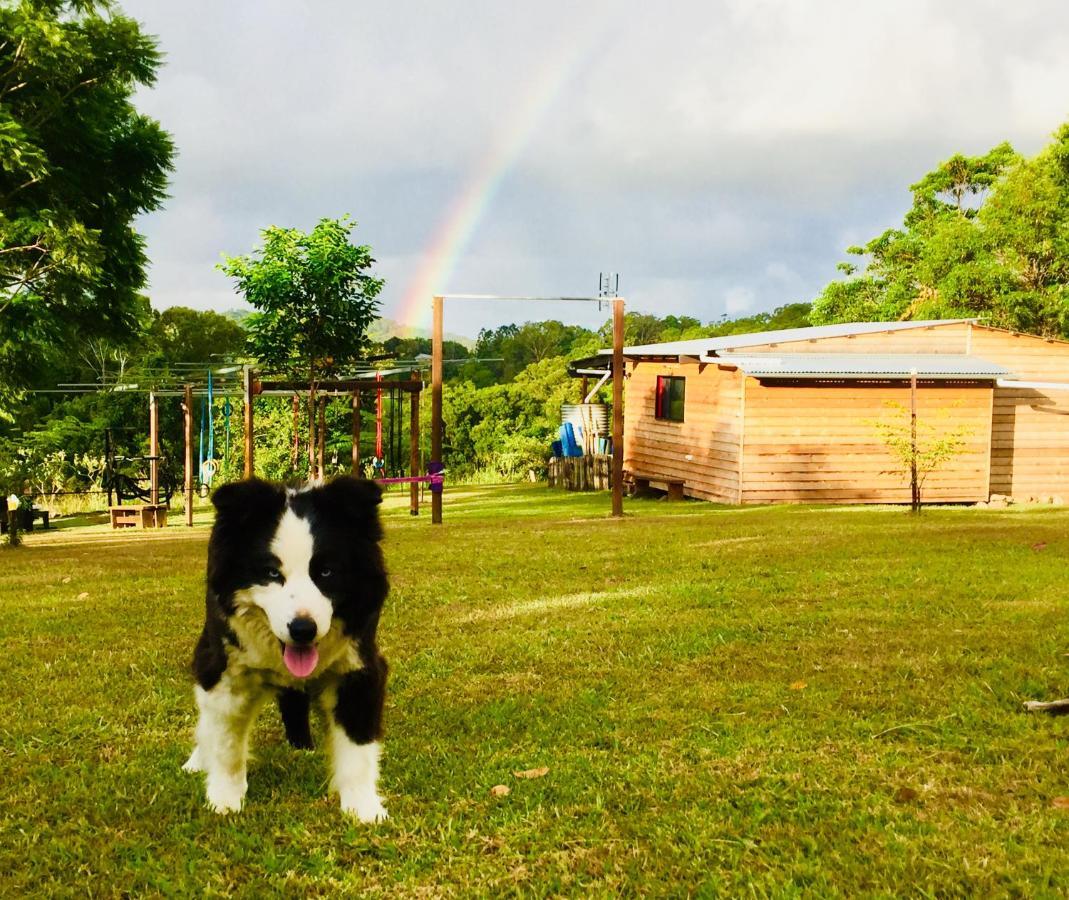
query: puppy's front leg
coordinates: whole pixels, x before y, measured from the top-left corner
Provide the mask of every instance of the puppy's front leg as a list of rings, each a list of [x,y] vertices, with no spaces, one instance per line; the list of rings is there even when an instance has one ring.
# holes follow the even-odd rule
[[[387,812],[377,791],[382,715],[387,667],[384,659],[377,657],[369,667],[344,675],[334,691],[328,691],[324,698],[330,724],[330,739],[332,759],[332,788],[339,794],[342,811],[368,823],[386,820]]]
[[[257,714],[268,696],[262,690],[235,692],[230,690],[225,678],[208,691],[198,686],[195,691],[199,714],[196,736],[196,746],[185,768],[192,771],[204,771],[206,775],[206,795],[209,806],[218,813],[236,812],[240,810],[247,788],[246,773],[249,735]]]

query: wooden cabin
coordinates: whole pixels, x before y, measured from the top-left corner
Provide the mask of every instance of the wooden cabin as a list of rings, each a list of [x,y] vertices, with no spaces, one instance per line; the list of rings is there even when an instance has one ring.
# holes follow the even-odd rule
[[[862,323],[794,329],[624,348],[626,365],[624,467],[633,479],[698,498],[729,503],[812,502],[843,503],[909,503],[909,479],[881,439],[876,423],[909,414],[911,374],[917,376],[917,411],[923,434],[963,430],[964,448],[927,477],[922,494],[925,502],[979,502],[993,495],[1069,499],[1069,343],[990,328],[968,319],[935,321]],[[576,374],[603,372],[611,357],[607,352],[572,365]]]

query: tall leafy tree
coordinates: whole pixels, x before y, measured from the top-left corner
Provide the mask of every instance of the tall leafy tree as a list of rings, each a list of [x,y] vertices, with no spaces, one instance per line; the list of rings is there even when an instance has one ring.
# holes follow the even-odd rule
[[[368,343],[367,330],[376,317],[379,306],[378,296],[385,282],[370,273],[374,260],[370,246],[353,244],[349,238],[356,224],[348,216],[337,219],[322,219],[308,234],[296,228],[269,227],[260,232],[264,243],[250,255],[225,258],[219,268],[231,277],[249,304],[258,311],[246,319],[249,334],[248,351],[270,370],[303,378],[309,382],[310,468],[314,468],[316,390],[321,379],[333,370],[360,359]]]
[[[137,112],[130,99],[137,86],[153,84],[161,60],[156,41],[108,0],[26,0],[0,3],[0,412],[56,350],[70,352],[86,338],[122,340],[137,328],[138,292],[145,282],[145,244],[132,225],[137,214],[157,208],[163,199],[173,154],[172,142],[157,122]]]
[[[245,349],[247,336],[244,328],[231,318],[212,311],[202,311],[176,306],[154,315],[147,336],[147,343],[155,349],[165,363],[178,362],[221,362],[223,358],[241,356]]]
[[[912,186],[914,201],[901,228],[890,229],[865,245],[847,251],[865,261],[839,265],[847,278],[830,283],[815,302],[812,318],[815,323],[857,320],[889,320],[963,316],[978,317],[992,325],[1049,336],[1069,336],[1069,124],[1056,133],[1054,142],[1033,159],[1022,159],[1005,143],[980,157],[953,156]]]

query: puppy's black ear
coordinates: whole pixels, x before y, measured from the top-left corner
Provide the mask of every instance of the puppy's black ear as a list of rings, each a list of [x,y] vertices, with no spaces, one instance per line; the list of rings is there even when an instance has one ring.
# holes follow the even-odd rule
[[[382,489],[376,482],[349,476],[338,476],[319,490],[324,507],[344,520],[365,527],[373,538],[378,539],[381,535],[377,508],[382,502]]]
[[[277,514],[285,504],[285,492],[282,487],[256,478],[232,482],[220,486],[213,494],[211,499],[217,511],[217,521],[223,520],[237,522],[244,522]]]
[[[374,481],[343,475],[335,478],[323,487],[324,493],[353,512],[366,512],[382,503],[382,490],[380,485]]]

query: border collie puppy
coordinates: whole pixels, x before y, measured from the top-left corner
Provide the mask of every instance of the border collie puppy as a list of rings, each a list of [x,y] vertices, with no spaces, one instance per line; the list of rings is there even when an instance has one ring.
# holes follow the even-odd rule
[[[379,544],[382,533],[378,513],[382,490],[373,482],[343,476],[325,485],[294,490],[256,479],[225,484],[212,496],[217,513],[208,548],[206,621],[194,655],[195,694],[199,713],[195,748],[183,769],[206,772],[206,798],[212,809],[223,814],[240,810],[247,787],[248,739],[257,714],[273,696],[277,700],[288,740],[295,747],[312,748],[309,715],[311,702],[318,703],[326,719],[332,764],[332,787],[340,796],[341,810],[365,822],[381,821],[387,815],[377,791],[381,725],[387,667],[376,646],[376,631],[388,584]]]

